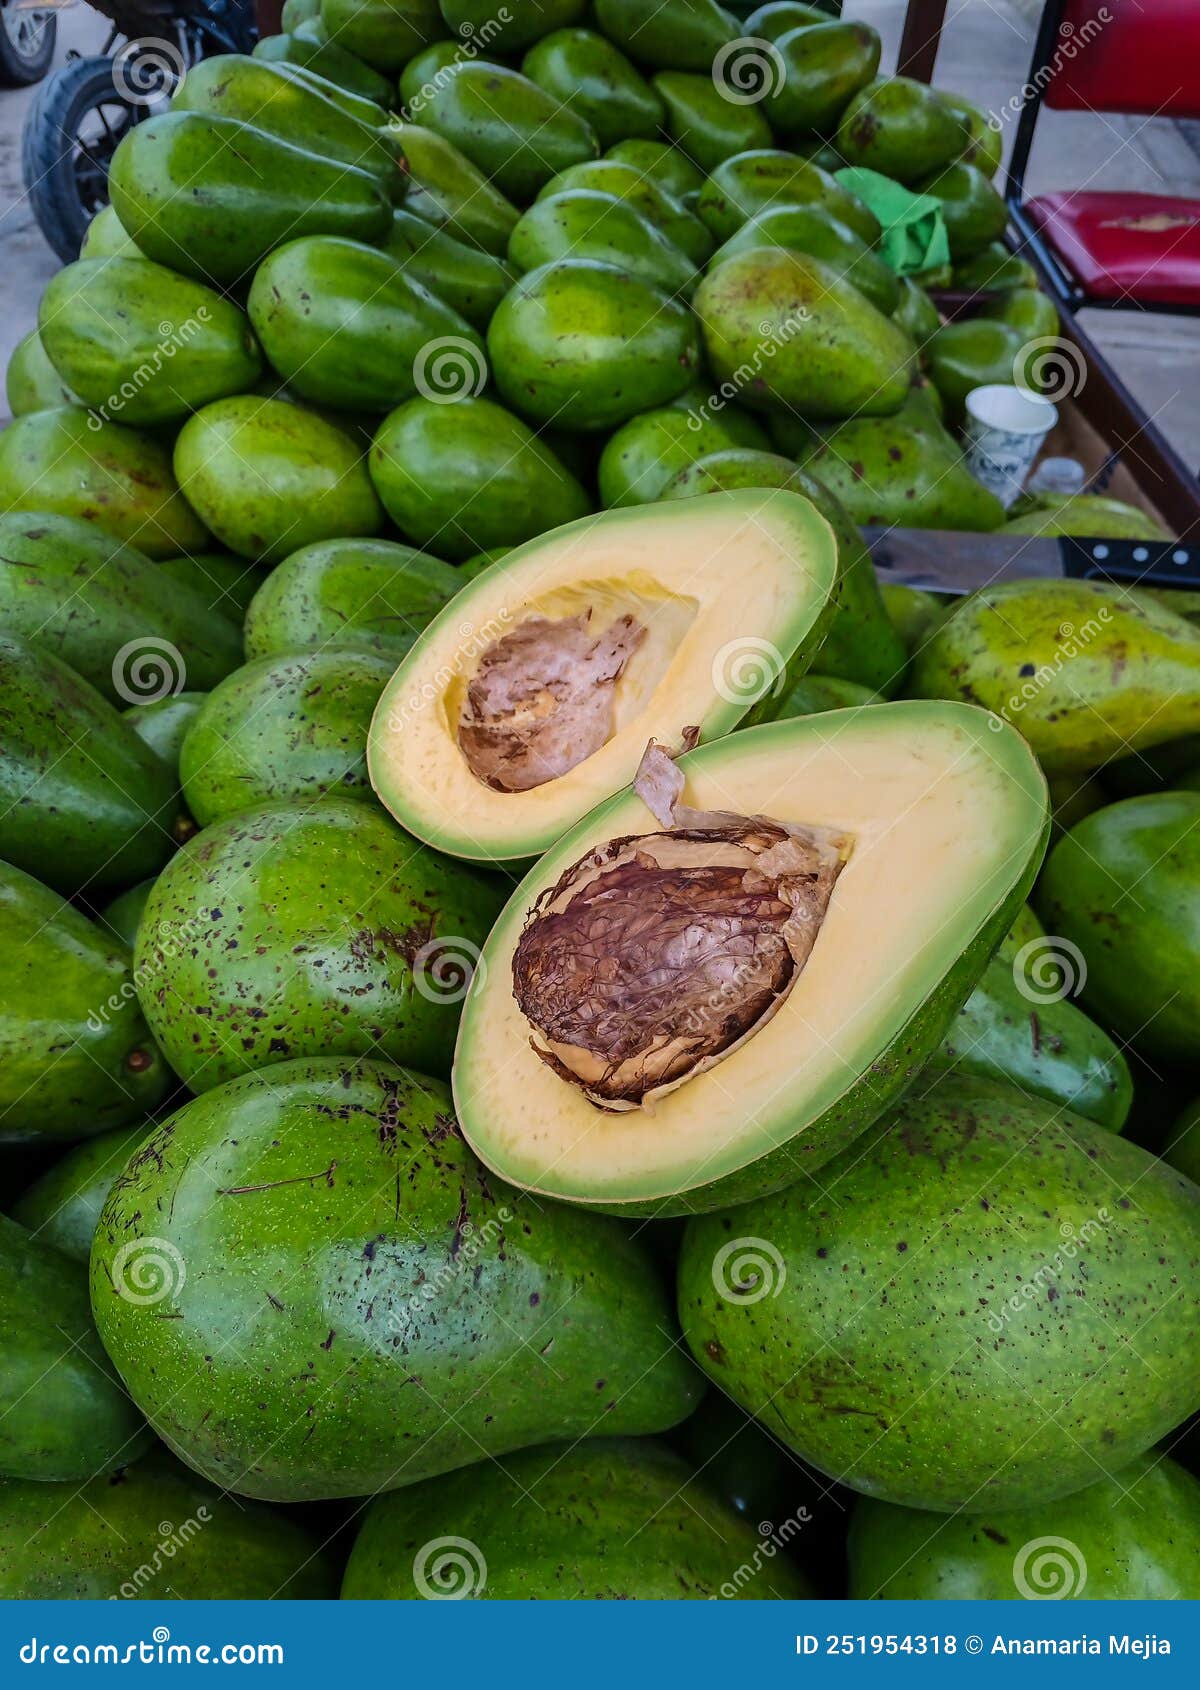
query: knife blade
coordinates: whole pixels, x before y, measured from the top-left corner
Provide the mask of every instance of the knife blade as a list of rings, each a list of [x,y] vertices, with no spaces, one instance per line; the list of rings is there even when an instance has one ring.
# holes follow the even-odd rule
[[[863,531],[881,579],[938,593],[962,595],[1007,579],[1104,579],[1155,587],[1200,588],[1200,546],[1179,542],[1102,539],[867,527]]]

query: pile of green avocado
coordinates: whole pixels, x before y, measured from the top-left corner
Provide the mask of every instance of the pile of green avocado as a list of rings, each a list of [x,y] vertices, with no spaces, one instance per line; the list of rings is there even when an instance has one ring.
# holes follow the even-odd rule
[[[283,34],[195,66],[165,110],[129,129],[79,260],[54,277],[10,366],[0,482],[0,1597],[701,1599],[1035,1597],[1200,1598],[1200,1486],[1188,1421],[1200,1406],[1200,628],[1190,595],[1016,579],[957,600],[878,584],[861,524],[997,530],[1007,514],[965,468],[954,433],[971,386],[1002,379],[1057,318],[1001,237],[997,134],[966,100],[879,71],[879,35],[832,4],[603,0],[286,0]],[[951,263],[900,277],[848,169],[873,171],[941,205]],[[1140,509],[1083,496],[1027,501],[1006,520],[1014,533],[1161,534]],[[977,316],[944,325],[928,291],[952,283],[987,295]],[[749,46],[762,88],[725,81]]]

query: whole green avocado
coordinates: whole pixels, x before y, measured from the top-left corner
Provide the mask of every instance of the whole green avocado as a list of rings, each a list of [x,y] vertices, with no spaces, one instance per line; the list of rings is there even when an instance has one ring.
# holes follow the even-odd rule
[[[823,1169],[818,1183],[688,1223],[679,1268],[681,1318],[688,1344],[710,1377],[806,1460],[857,1490],[888,1501],[948,1513],[1033,1506],[1093,1484],[1161,1439],[1200,1404],[1200,1189],[1135,1144],[1008,1085],[954,1074],[925,1089]]]
[[[511,1460],[453,1474],[382,1498],[371,1504],[351,1554],[342,1589],[343,1599],[397,1600],[446,1595],[488,1600],[615,1600],[796,1599],[813,1595],[804,1576],[772,1540],[765,1549],[754,1526],[697,1487],[685,1460],[651,1440],[598,1438],[570,1447],[557,1445],[526,1451]]]
[[[27,1600],[324,1599],[337,1594],[333,1562],[314,1534],[282,1513],[222,1494],[159,1451],[115,1473],[78,1483],[38,1484],[10,1480],[0,1483],[0,1598]]]
[[[0,985],[0,1143],[70,1141],[143,1119],[168,1093],[173,1079],[147,1028],[136,999],[129,950],[27,873],[0,861],[0,950],[5,960]]]
[[[639,412],[671,401],[692,384],[702,361],[695,317],[685,304],[614,265],[577,260],[544,265],[521,278],[495,311],[487,337],[495,383],[506,402],[533,422],[580,430],[612,429]]]
[[[594,31],[582,28],[565,28],[546,35],[527,51],[521,67],[523,74],[587,122],[605,150],[628,138],[654,138],[665,115],[662,101],[629,60],[613,43]]]
[[[686,254],[630,201],[591,189],[571,189],[538,199],[521,218],[509,243],[509,259],[515,270],[523,273],[545,264],[575,258],[613,264],[672,294],[691,296],[700,274]]]
[[[97,691],[66,664],[15,635],[0,634],[0,855],[70,896],[86,888],[91,895],[128,884],[156,872],[171,853],[178,803],[172,772]]]
[[[440,81],[432,84],[420,112],[423,124],[449,140],[515,205],[526,204],[561,170],[599,155],[599,142],[590,125],[569,106],[564,105],[527,77],[500,64],[477,60],[450,65]]]
[[[377,178],[365,171],[308,151],[233,118],[198,112],[174,111],[154,115],[128,129],[113,155],[108,182],[120,221],[149,259],[221,286],[246,282],[261,259],[284,241],[322,232],[371,242],[384,236],[391,217],[390,203]]]
[[[381,539],[330,539],[294,551],[267,576],[250,603],[245,620],[245,650],[248,659],[348,644],[388,657],[395,665],[410,648],[419,633],[462,585],[454,566],[404,544]]]
[[[212,542],[202,522],[183,495],[173,471],[170,445],[156,432],[132,429],[75,406],[39,410],[16,418],[0,435],[0,511],[47,513],[92,522],[98,529],[136,547],[154,561],[203,550]]]
[[[643,0],[595,0],[596,22],[602,33],[638,62],[658,68],[708,72],[718,52],[738,37],[737,21],[714,0],[660,0],[650,9]]]
[[[437,1073],[448,1072],[462,996],[501,901],[501,887],[415,843],[386,816],[363,803],[331,797],[318,804],[298,799],[263,805],[218,822],[191,838],[159,876],[139,927],[135,958],[139,994],[148,1023],[175,1070],[193,1091],[205,1091],[239,1074],[296,1056],[378,1054]]]
[[[1103,581],[1006,581],[960,600],[932,631],[914,660],[911,687],[920,696],[960,699],[983,706],[1019,726],[1049,774],[1085,773],[1120,755],[1176,739],[1200,729],[1200,629],[1152,599]]]
[[[480,330],[485,330],[495,308],[516,279],[501,259],[468,244],[402,206],[393,211],[392,224],[383,244],[385,252],[398,261],[406,274]]]
[[[415,53],[445,32],[443,17],[436,0],[321,0],[319,15],[326,36],[387,77],[394,77]]]
[[[769,122],[756,103],[739,103],[729,100],[727,85],[712,75],[665,70],[653,78],[652,86],[666,111],[663,130],[673,144],[702,171],[710,171],[726,159],[755,148],[770,147],[775,139]]]
[[[139,1454],[147,1440],[142,1419],[117,1378],[97,1337],[89,1310],[85,1274],[79,1265],[36,1241],[16,1222],[0,1214],[0,1351],[5,1359],[0,1375],[0,1474],[16,1479],[82,1481],[125,1464]]]
[[[403,151],[410,182],[405,207],[435,227],[487,253],[503,257],[512,230],[519,217],[518,211],[466,156],[443,135],[416,123],[394,121],[388,130]]]
[[[330,795],[375,804],[366,768],[367,735],[375,706],[395,667],[390,658],[341,644],[325,650],[272,656],[249,662],[212,691],[188,725],[180,756],[180,781],[188,809],[201,828],[263,803],[292,799],[314,800]]]
[[[939,1517],[865,1499],[854,1509],[849,1538],[851,1599],[968,1600],[1196,1600],[1200,1595],[1200,1482],[1177,1463],[1151,1451],[1084,1490],[1046,1506]]]
[[[465,382],[467,390],[452,404],[430,395],[413,398],[387,415],[372,440],[369,463],[373,483],[391,519],[415,542],[453,561],[463,561],[479,550],[513,546],[587,514],[592,505],[584,489],[544,441],[521,420],[492,399],[472,393],[471,361],[455,348],[444,368],[447,381]]]
[[[834,143],[847,165],[865,167],[903,183],[912,184],[957,158],[969,142],[966,127],[961,118],[932,86],[903,76],[876,78],[854,94],[841,114]]]
[[[189,501],[201,512],[212,531],[232,551],[252,559],[275,563],[303,546],[334,537],[374,534],[383,524],[383,512],[368,475],[363,452],[353,437],[340,427],[300,405],[248,394],[217,401],[194,414],[179,433],[174,450],[175,471]]]
[[[888,416],[899,410],[908,393],[916,354],[908,335],[880,311],[836,268],[795,249],[763,246],[734,254],[710,269],[694,297],[709,362],[718,379],[733,386],[740,402],[749,407],[831,418]]]
[[[159,659],[144,678],[155,695],[163,683],[205,690],[232,671],[240,661],[239,631],[197,591],[184,587],[142,553],[86,521],[51,513],[21,512],[0,515],[0,620],[6,630],[61,659],[118,707],[138,699],[138,657]]]
[[[92,1257],[92,1300],[105,1342],[129,1390],[166,1442],[208,1478],[238,1493],[283,1501],[362,1495],[406,1485],[544,1440],[663,1430],[687,1416],[700,1396],[700,1380],[676,1344],[669,1302],[650,1258],[617,1221],[551,1205],[493,1182],[459,1135],[446,1086],[382,1063],[321,1057],[242,1078],[183,1107],[156,1132],[114,1185],[101,1216]],[[141,1248],[184,1265],[154,1305],[120,1295]]]
[[[11,353],[6,371],[5,388],[10,416],[15,417],[39,410],[76,404],[78,398],[66,385],[49,359],[38,331],[35,327],[20,339]]]
[[[1200,980],[1194,963],[1200,942],[1200,794],[1189,791],[1153,793],[1120,801],[1084,817],[1050,851],[1037,892],[1036,908],[1048,930],[1074,949],[1083,1002],[1088,1011],[1153,1062],[1194,1063],[1200,1055]]]

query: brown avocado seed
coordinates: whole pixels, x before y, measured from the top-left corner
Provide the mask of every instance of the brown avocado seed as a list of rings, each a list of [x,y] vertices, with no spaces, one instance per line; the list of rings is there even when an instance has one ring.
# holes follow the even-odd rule
[[[514,996],[536,1035],[530,1043],[538,1056],[600,1109],[625,1110],[643,1106],[721,1060],[760,1030],[782,1005],[808,960],[851,842],[830,830],[720,812],[696,812],[677,805],[683,782],[662,747],[651,745],[637,787],[667,826],[663,831],[608,840],[574,864],[535,902],[513,960]]]
[[[592,630],[590,610],[569,618],[531,617],[487,648],[468,687],[458,726],[458,745],[473,774],[488,787],[505,792],[525,792],[567,773],[604,745],[612,735],[616,684],[647,632],[631,615],[619,616],[602,633]]]

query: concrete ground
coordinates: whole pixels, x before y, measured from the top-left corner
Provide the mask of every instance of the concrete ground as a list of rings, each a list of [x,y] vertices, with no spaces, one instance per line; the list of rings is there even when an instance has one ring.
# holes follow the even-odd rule
[[[1179,126],[1163,120],[1048,113],[1042,119],[1029,182],[1030,192],[1087,185],[1200,195],[1200,153]],[[1200,464],[1200,321],[1127,312],[1088,313],[1084,321],[1125,381],[1189,465]],[[950,0],[935,81],[964,95],[1002,117],[1019,94],[1028,72],[1038,0]],[[57,266],[24,201],[20,169],[20,133],[30,92],[2,90],[0,100],[0,367],[17,340],[34,324],[40,291]],[[870,21],[884,35],[884,67],[893,67],[904,14],[904,0],[846,0],[845,15]],[[82,3],[60,17],[58,63],[68,51],[98,52],[109,25]],[[1010,146],[1016,118],[1006,121],[1006,141]]]

